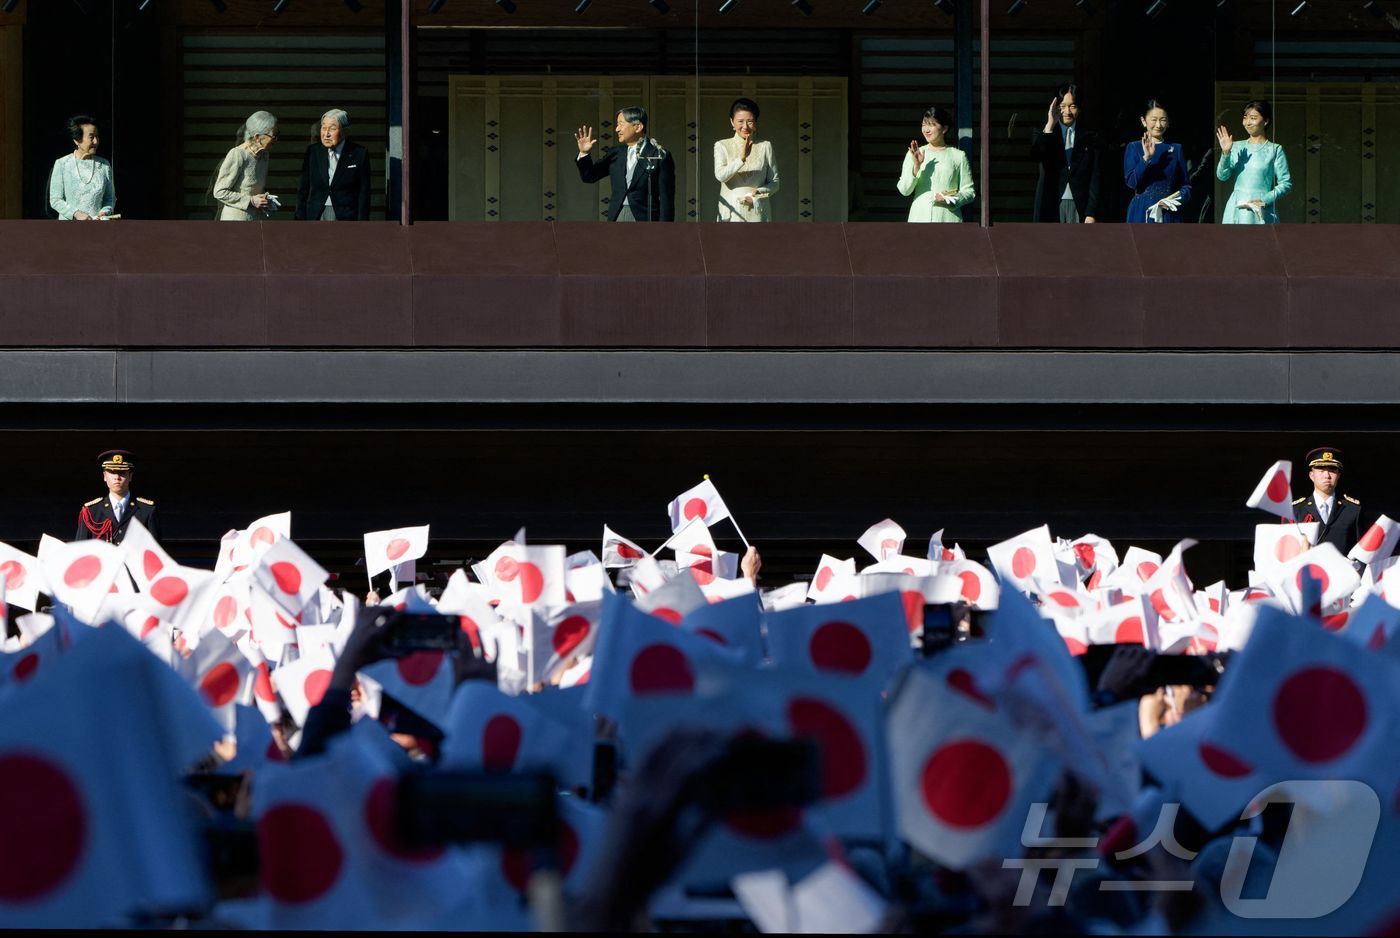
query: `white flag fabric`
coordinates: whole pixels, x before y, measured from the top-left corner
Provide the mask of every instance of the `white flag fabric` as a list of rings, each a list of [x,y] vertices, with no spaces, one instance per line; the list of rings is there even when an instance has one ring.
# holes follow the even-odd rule
[[[252,665],[234,643],[220,633],[214,632],[201,642],[188,659],[181,659],[176,668],[198,693],[226,734],[232,734],[236,726],[236,705],[247,675],[253,670]]]
[[[1286,597],[1295,613],[1310,612],[1304,595],[1308,587],[1303,580],[1310,578],[1320,592],[1322,606],[1326,607],[1349,596],[1360,582],[1359,576],[1350,562],[1332,544],[1324,542],[1289,561],[1278,569],[1272,582],[1277,594]]]
[[[445,736],[439,765],[441,769],[470,770],[500,773],[553,770],[559,775],[565,767],[560,761],[571,749],[571,736],[567,728],[545,714],[525,696],[508,696],[486,681],[466,681],[457,687],[452,696],[443,726]]]
[[[1291,502],[1291,483],[1292,465],[1290,460],[1279,460],[1263,476],[1246,502],[1246,507],[1257,508],[1289,521],[1295,520]]]
[[[996,608],[999,601],[1000,587],[992,573],[984,566],[973,561],[964,559],[940,564],[938,570],[940,576],[956,576],[961,582],[960,599],[974,608],[984,610]]]
[[[609,568],[622,568],[631,566],[645,554],[639,545],[615,532],[605,524],[602,545],[602,563]]]
[[[1092,590],[1096,588],[1119,567],[1119,560],[1116,550],[1108,540],[1093,534],[1086,534],[1070,543],[1070,548],[1074,555],[1080,578],[1085,580],[1086,588]]]
[[[988,556],[992,566],[1005,581],[1021,591],[1033,588],[1035,576],[1051,581],[1060,579],[1048,527],[1044,525],[988,547]]]
[[[855,562],[853,558],[839,559],[823,553],[807,591],[807,598],[817,601],[824,600],[843,575],[850,577],[856,574]]]
[[[902,554],[907,535],[903,528],[891,519],[887,518],[873,525],[863,533],[857,541],[858,545],[865,549],[877,562]]]
[[[377,661],[363,668],[359,673],[378,684],[382,691],[396,702],[439,728],[444,728],[450,701],[455,684],[452,659],[442,651],[430,650],[419,650],[397,658]]]
[[[179,566],[172,563],[159,569],[139,598],[139,606],[193,638],[197,638],[212,608],[218,588],[216,576],[208,571]]]
[[[1169,800],[1178,800],[1207,830],[1215,830],[1238,818],[1251,799],[1266,786],[1261,776],[1250,763],[1224,746],[1204,740],[1216,716],[1213,707],[1208,707],[1173,726],[1164,728],[1138,744],[1138,754],[1144,768],[1163,786]]]
[[[1351,548],[1347,555],[1348,559],[1359,560],[1367,564],[1375,564],[1390,557],[1400,536],[1400,524],[1382,514],[1361,537],[1356,545]]]
[[[692,519],[673,535],[671,542],[678,568],[690,570],[698,585],[704,586],[714,582],[718,573],[717,563],[719,551],[709,533],[708,526],[698,519]]]
[[[602,598],[596,601],[569,605],[545,617],[536,614],[532,621],[532,634],[527,650],[531,683],[540,682],[549,683],[571,662],[591,655],[597,641],[602,605]]]
[[[167,568],[174,567],[175,563],[144,526],[138,518],[133,517],[128,523],[120,548],[124,555],[126,566],[137,586],[143,592],[148,591],[152,582]]]
[[[636,604],[639,609],[674,625],[678,625],[686,615],[709,604],[692,573],[684,571],[639,598]]]
[[[401,564],[421,558],[426,554],[429,540],[429,524],[415,527],[406,527],[365,533],[363,537],[367,576],[372,577]]]
[[[299,726],[304,724],[310,708],[319,703],[330,683],[335,662],[331,653],[327,649],[310,650],[294,661],[282,664],[271,671],[271,683],[291,716]]]
[[[1035,734],[1023,731],[1006,717],[995,699],[984,696],[979,701],[939,680],[925,669],[915,668],[901,686],[888,714],[887,731],[897,823],[902,838],[949,869],[963,870],[983,859],[1020,856],[1022,850],[1019,839],[1031,803],[1048,799],[1061,767],[1058,759]]]
[[[860,679],[877,690],[882,689],[898,669],[912,660],[903,598],[899,593],[889,592],[847,603],[806,606],[780,612],[766,613],[763,617],[771,659],[776,668],[792,668],[809,673]]]
[[[249,612],[251,638],[266,658],[274,663],[281,660],[284,646],[296,646],[296,618],[286,613],[273,598],[260,586],[254,583],[249,586]]]
[[[737,650],[745,662],[756,666],[762,661],[764,650],[761,633],[762,608],[755,593],[750,593],[693,609],[681,620],[680,627],[726,648]]]
[[[1359,605],[1351,610],[1347,621],[1340,634],[1373,651],[1385,648],[1395,649],[1391,642],[1400,624],[1400,610],[1390,604],[1380,594],[1371,594]]]
[[[668,513],[671,523],[671,528],[674,533],[691,520],[700,520],[709,527],[730,517],[729,510],[712,482],[705,478],[701,483],[682,493],[668,504]]]
[[[37,595],[41,592],[49,592],[43,580],[43,575],[38,559],[7,544],[0,542],[0,575],[5,581],[5,602],[32,612],[37,604]]]
[[[566,605],[565,565],[566,549],[562,545],[526,546],[513,541],[503,543],[480,565],[490,579],[487,584],[503,605],[543,606],[550,608]]]
[[[298,615],[306,604],[316,597],[320,588],[328,579],[329,573],[287,537],[275,541],[262,552],[254,572],[254,579],[279,607],[294,617]]]
[[[883,928],[887,912],[885,902],[844,862],[828,861],[795,884],[790,884],[786,874],[781,868],[738,874],[731,882],[731,888],[745,913],[761,933],[804,934],[860,934],[880,932]]]
[[[1137,595],[1125,601],[1088,614],[1077,621],[1084,629],[1089,644],[1136,644],[1152,647],[1156,647],[1154,624],[1155,617],[1148,614],[1145,596]],[[1074,652],[1074,645],[1069,648]]]
[[[1253,555],[1253,566],[1266,580],[1275,578],[1284,565],[1308,550],[1317,537],[1320,524],[1316,522],[1299,524],[1286,524],[1268,523],[1256,525]]]
[[[45,551],[41,561],[44,577],[55,599],[72,609],[74,616],[85,622],[92,622],[123,567],[123,554],[119,547],[102,540],[86,540],[70,543],[60,543]]]

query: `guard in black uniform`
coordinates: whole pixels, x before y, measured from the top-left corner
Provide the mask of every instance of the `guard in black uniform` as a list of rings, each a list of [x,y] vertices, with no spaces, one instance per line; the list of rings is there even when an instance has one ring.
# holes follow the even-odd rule
[[[1342,466],[1340,451],[1330,447],[1321,447],[1308,452],[1306,460],[1314,490],[1308,495],[1293,502],[1294,517],[1299,523],[1317,522],[1321,524],[1315,546],[1324,542],[1331,543],[1344,555],[1360,540],[1360,504],[1355,498],[1337,492]]]
[[[131,519],[136,517],[158,541],[161,537],[153,500],[131,496],[132,458],[129,452],[117,450],[101,453],[99,460],[109,494],[87,502],[80,511],[77,529],[74,540],[101,539],[117,544],[121,543]]]

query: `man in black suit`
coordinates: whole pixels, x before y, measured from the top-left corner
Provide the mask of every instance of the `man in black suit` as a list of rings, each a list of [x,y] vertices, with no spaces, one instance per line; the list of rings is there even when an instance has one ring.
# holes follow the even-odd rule
[[[1031,155],[1039,164],[1040,169],[1032,218],[1033,222],[1094,223],[1100,211],[1101,153],[1097,134],[1079,127],[1079,96],[1076,84],[1067,84],[1060,87],[1048,110],[1046,125],[1032,140]]]
[[[1336,492],[1342,468],[1339,450],[1331,447],[1321,447],[1308,452],[1306,459],[1314,489],[1311,495],[1293,501],[1294,516],[1299,523],[1317,522],[1321,524],[1315,546],[1325,542],[1333,544],[1344,556],[1360,539],[1360,504],[1355,498]]]
[[[74,540],[101,539],[119,545],[122,541],[132,518],[138,518],[156,540],[161,538],[153,500],[131,496],[131,482],[133,467],[131,453],[119,450],[102,452],[99,458],[108,495],[91,500],[82,507]]]
[[[295,217],[299,220],[348,221],[370,219],[371,166],[367,148],[348,140],[349,116],[344,110],[334,109],[322,116],[319,142],[312,144],[307,148],[299,180]]]
[[[587,183],[594,183],[606,177],[611,179],[612,195],[609,207],[609,221],[674,221],[675,166],[669,152],[646,135],[647,113],[642,107],[626,107],[617,113],[616,122],[618,146],[610,147],[596,163],[589,154],[596,142],[591,127],[578,128],[576,139],[579,152],[576,163],[582,180]]]

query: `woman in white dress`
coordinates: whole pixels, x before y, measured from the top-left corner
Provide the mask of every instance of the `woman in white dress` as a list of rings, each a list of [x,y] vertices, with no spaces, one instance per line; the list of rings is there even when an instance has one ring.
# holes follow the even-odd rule
[[[916,141],[911,141],[905,156],[897,189],[901,195],[912,198],[907,221],[912,222],[958,223],[962,221],[960,207],[974,200],[975,194],[970,165],[965,153],[955,145],[949,143],[946,135],[953,127],[953,118],[945,108],[931,107],[924,113],[920,130],[926,142],[921,148]]]
[[[104,220],[113,215],[115,202],[114,180],[110,163],[96,154],[99,143],[98,129],[92,117],[81,115],[69,119],[67,129],[74,143],[74,152],[58,159],[55,163],[50,178],[48,201],[60,220]]]
[[[241,143],[230,150],[224,159],[213,186],[213,197],[222,206],[218,220],[257,220],[265,218],[278,207],[278,203],[267,195],[268,151],[278,137],[277,119],[270,112],[258,111],[249,117],[239,132]]]
[[[749,98],[738,98],[731,106],[731,125],[734,131],[733,137],[714,143],[715,178],[721,183],[717,220],[723,222],[766,222],[772,219],[770,196],[779,190],[779,176],[770,141],[756,139],[759,105]]]

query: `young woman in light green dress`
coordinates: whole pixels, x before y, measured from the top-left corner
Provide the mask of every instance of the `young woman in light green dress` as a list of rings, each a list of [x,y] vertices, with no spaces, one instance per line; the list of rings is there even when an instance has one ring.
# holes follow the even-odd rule
[[[1217,128],[1217,139],[1222,151],[1216,167],[1217,178],[1224,182],[1234,181],[1233,191],[1224,203],[1221,223],[1226,224],[1277,224],[1279,220],[1275,206],[1277,200],[1290,191],[1292,186],[1287,160],[1282,147],[1268,139],[1268,130],[1272,117],[1271,105],[1266,100],[1251,100],[1244,106],[1242,124],[1248,136],[1247,141],[1236,143],[1224,125]]]
[[[951,114],[944,108],[932,107],[925,112],[922,123],[922,133],[927,143],[921,147],[913,140],[905,157],[897,188],[901,195],[913,197],[908,217],[908,222],[962,222],[959,207],[972,201],[975,197],[970,165],[964,152],[956,146],[948,144],[946,136],[953,126]]]

